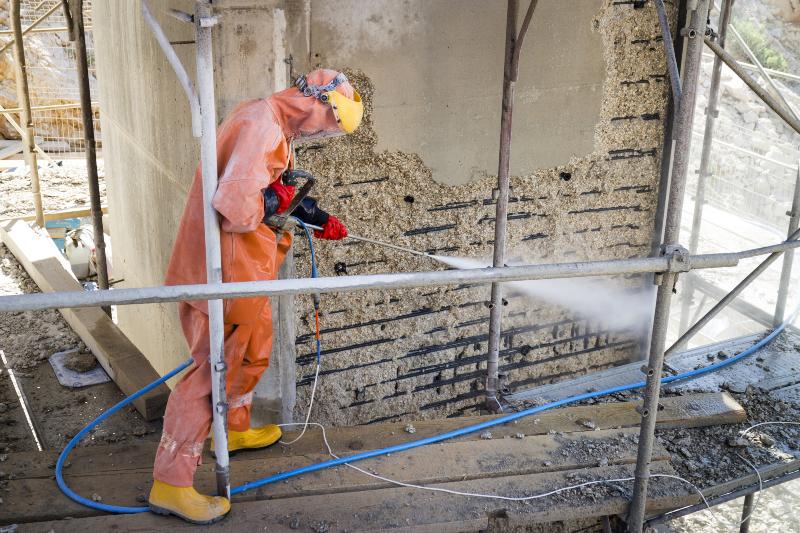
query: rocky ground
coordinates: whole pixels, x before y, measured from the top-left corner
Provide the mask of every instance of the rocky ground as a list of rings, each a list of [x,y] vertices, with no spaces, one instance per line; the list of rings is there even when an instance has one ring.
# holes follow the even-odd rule
[[[4,363],[0,368],[0,452],[35,450],[36,446],[19,397],[13,386],[9,370],[13,371],[30,410],[31,421],[45,449],[59,449],[90,420],[121,399],[123,395],[113,382],[79,389],[64,388],[58,382],[47,359],[54,353],[75,348],[85,350],[85,346],[56,311],[0,313],[0,342]],[[49,211],[83,206],[89,204],[83,161],[69,161],[61,165],[43,165],[41,171],[42,188],[45,209]],[[127,409],[94,431],[84,444],[118,442],[147,435],[156,439],[159,432],[158,424],[148,424],[132,409]],[[11,169],[0,174],[0,217],[26,215],[32,212],[32,202],[27,179],[21,172]],[[0,245],[0,295],[39,292],[37,287],[6,247]]]

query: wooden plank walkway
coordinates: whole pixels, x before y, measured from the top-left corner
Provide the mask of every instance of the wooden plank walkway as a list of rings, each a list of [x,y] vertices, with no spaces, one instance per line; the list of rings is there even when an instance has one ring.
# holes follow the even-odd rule
[[[491,440],[472,433],[459,439],[365,461],[358,465],[390,478],[451,489],[518,496],[540,492],[594,478],[630,477],[635,462],[639,420],[634,401],[563,408],[492,429]],[[630,487],[601,490],[602,498],[592,497],[597,491],[581,493],[567,505],[563,495],[527,503],[480,499],[397,487],[343,466],[292,479],[237,496],[234,514],[223,522],[222,528],[244,527],[250,531],[258,524],[275,524],[278,532],[300,522],[306,527],[324,522],[336,530],[398,529],[467,530],[486,528],[489,521],[497,519],[535,523],[623,512]],[[131,517],[106,516],[72,502],[60,493],[51,477],[55,454],[30,452],[11,455],[3,465],[8,478],[0,523],[28,523],[72,517],[71,521],[27,526],[22,530],[41,531],[73,529],[134,531],[183,526],[177,521],[146,515]],[[149,491],[154,442],[104,447],[89,447],[76,450],[66,474],[69,485],[84,496],[100,495],[105,503],[136,506]],[[329,440],[335,452],[346,454],[420,438],[470,424],[488,417],[413,422],[415,434],[406,433],[404,423],[329,429]],[[232,480],[236,484],[326,459],[319,430],[311,429],[301,441],[291,447],[281,446],[236,455],[232,462]],[[740,422],[746,417],[743,409],[726,394],[708,394],[669,399],[658,418],[664,428]],[[654,484],[653,512],[674,507],[677,488],[664,481]],[[213,491],[213,461],[207,456],[198,471],[196,486]],[[658,445],[654,451],[654,468],[664,473],[672,473],[667,452]],[[517,518],[495,514],[512,507]]]

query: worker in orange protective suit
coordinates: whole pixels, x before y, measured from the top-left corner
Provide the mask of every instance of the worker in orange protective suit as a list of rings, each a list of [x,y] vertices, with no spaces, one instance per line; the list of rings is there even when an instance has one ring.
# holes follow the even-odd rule
[[[294,195],[294,188],[283,183],[280,176],[293,165],[292,144],[352,132],[359,126],[364,111],[361,99],[344,75],[331,70],[316,70],[297,79],[296,86],[274,94],[268,98],[242,102],[218,128],[217,139],[219,186],[211,203],[220,215],[223,282],[274,280],[292,241],[289,231],[277,231],[262,223],[271,215],[286,211]],[[231,508],[227,498],[201,495],[193,487],[193,478],[212,420],[208,316],[206,301],[187,301],[179,304],[180,321],[195,363],[173,389],[166,408],[163,432],[154,463],[154,483],[149,498],[150,509],[160,514],[174,514],[190,522],[205,524],[221,519]],[[249,428],[252,391],[268,365],[273,335],[270,303],[267,297],[251,297],[224,301],[224,349],[227,371],[229,451],[260,448],[276,443],[282,434],[278,425]],[[183,215],[166,276],[167,285],[206,283],[201,171],[198,167]],[[342,222],[318,208],[315,201],[307,197],[293,214],[302,220],[323,227],[315,236],[325,239],[342,239],[348,234]]]

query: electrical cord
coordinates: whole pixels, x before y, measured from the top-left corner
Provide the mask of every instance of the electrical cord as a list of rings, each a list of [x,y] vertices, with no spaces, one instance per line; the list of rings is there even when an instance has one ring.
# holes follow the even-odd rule
[[[519,502],[539,499],[566,491],[594,485],[633,481],[635,477],[629,477],[587,481],[582,483],[558,488],[550,491],[527,496],[514,497],[492,494],[474,493],[414,484],[392,479],[345,462],[343,464],[367,476],[400,486],[404,487],[463,496]],[[667,474],[651,474],[650,477],[657,478],[672,478],[688,484],[698,494],[710,510],[710,507],[701,490],[691,482],[681,477]],[[330,456],[340,459],[332,450],[327,438],[326,429],[321,423],[310,423],[321,429],[324,444]],[[289,424],[281,424],[281,427],[301,425],[300,423],[291,423]]]

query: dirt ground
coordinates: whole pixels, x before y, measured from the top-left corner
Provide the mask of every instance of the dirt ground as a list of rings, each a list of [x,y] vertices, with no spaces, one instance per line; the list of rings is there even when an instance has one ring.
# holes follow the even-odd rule
[[[77,389],[66,388],[59,384],[47,359],[54,353],[74,348],[86,348],[56,310],[18,313],[0,313],[0,347],[9,366],[0,365],[0,453],[35,450],[36,446],[19,397],[12,384],[9,369],[15,374],[29,407],[31,421],[45,449],[59,449],[90,420],[124,397],[113,382]],[[58,166],[43,163],[40,173],[45,211],[87,206],[89,202],[83,160],[73,160]],[[158,438],[161,424],[145,423],[134,409],[128,408],[94,431],[82,444],[119,442],[134,438]],[[13,168],[0,174],[0,218],[32,214],[33,206],[28,177]],[[5,246],[0,245],[0,294],[14,294],[38,292],[38,288]],[[101,192],[106,192],[101,180]]]

